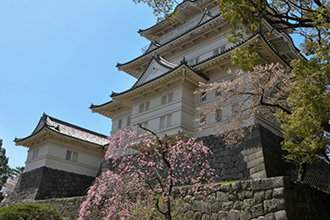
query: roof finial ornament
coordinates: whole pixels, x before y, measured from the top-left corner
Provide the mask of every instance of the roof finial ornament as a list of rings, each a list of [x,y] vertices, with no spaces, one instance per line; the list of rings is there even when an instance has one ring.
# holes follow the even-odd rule
[[[180,62],[181,65],[186,64],[187,64],[186,58],[184,56],[183,58]]]

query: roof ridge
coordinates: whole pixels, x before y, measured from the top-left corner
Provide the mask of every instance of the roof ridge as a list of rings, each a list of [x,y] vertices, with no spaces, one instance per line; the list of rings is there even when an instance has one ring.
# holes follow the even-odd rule
[[[66,125],[68,126],[76,129],[79,130],[92,134],[93,134],[100,137],[107,138],[108,138],[108,136],[94,131],[92,131],[88,129],[75,125],[59,119],[55,118],[51,116],[47,115],[44,113],[51,121],[54,121],[61,124]],[[47,124],[48,126],[46,127],[52,126]]]

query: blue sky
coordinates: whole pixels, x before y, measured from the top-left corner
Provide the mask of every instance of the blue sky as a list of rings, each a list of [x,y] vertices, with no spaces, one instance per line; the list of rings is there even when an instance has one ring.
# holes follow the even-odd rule
[[[109,135],[111,124],[110,120],[96,113],[91,113],[89,108],[90,104],[101,104],[110,100],[109,95],[113,91],[119,92],[128,89],[136,80],[123,72],[118,71],[115,66],[117,62],[126,62],[141,54],[141,48],[148,44],[147,40],[139,36],[137,32],[139,28],[147,28],[156,22],[151,9],[142,4],[136,5],[130,0],[59,0],[55,1],[35,0],[28,1],[22,0],[0,1],[0,134],[11,167],[24,166],[25,162],[27,149],[14,144],[13,139],[17,137],[25,137],[31,134],[43,113],[65,121],[103,134]]]

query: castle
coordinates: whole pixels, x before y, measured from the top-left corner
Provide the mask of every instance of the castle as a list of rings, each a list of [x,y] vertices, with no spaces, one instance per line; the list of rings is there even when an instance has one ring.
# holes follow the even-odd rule
[[[137,32],[151,42],[144,50],[142,55],[128,62],[116,64],[119,71],[123,71],[137,79],[136,83],[126,91],[112,92],[110,101],[106,103],[97,105],[92,104],[90,108],[92,112],[98,113],[112,120],[111,135],[121,129],[139,123],[143,126],[155,132],[170,134],[182,132],[188,135],[201,138],[204,142],[213,152],[211,160],[221,180],[231,180],[263,178],[283,175],[284,162],[282,162],[280,146],[281,137],[278,126],[262,116],[258,116],[251,124],[256,125],[249,140],[245,140],[241,145],[233,149],[226,149],[221,138],[210,135],[211,131],[230,121],[231,111],[235,106],[227,106],[212,117],[201,119],[206,125],[200,130],[200,115],[197,108],[209,105],[215,101],[220,94],[215,92],[211,94],[194,94],[200,82],[207,83],[232,79],[228,73],[228,69],[237,70],[230,62],[232,49],[254,46],[257,40],[259,54],[263,59],[271,63],[278,62],[287,66],[290,61],[301,56],[287,33],[274,30],[268,37],[258,32],[236,45],[229,42],[223,34],[229,31],[229,26],[220,15],[217,3],[213,0],[185,0],[177,8],[178,14],[175,23],[163,21],[151,27]],[[44,114],[30,136],[15,139],[16,144],[29,148],[25,171],[22,176],[18,185],[17,190],[22,198],[33,199],[43,199],[55,197],[65,197],[82,195],[97,175],[101,166],[106,167],[102,161],[108,142],[106,136],[84,129]],[[271,29],[270,25],[265,22],[265,27]]]

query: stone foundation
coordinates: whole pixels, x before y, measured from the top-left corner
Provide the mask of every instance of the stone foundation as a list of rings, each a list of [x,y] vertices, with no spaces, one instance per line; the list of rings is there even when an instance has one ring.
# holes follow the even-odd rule
[[[182,206],[184,216],[190,219],[201,220],[321,220],[325,220],[330,219],[329,209],[330,203],[330,194],[310,186],[306,184],[294,182],[285,177],[274,177],[270,178],[242,181],[238,181],[232,184],[220,185],[216,185],[214,190],[207,192],[193,192],[187,188],[186,193],[183,197],[184,202]],[[62,216],[68,220],[75,219],[78,215],[80,206],[86,197],[75,197],[77,198],[57,199],[51,199],[35,202],[42,203],[48,203],[55,207]]]
[[[214,191],[206,195],[200,192],[192,192],[188,190],[188,194],[184,198],[183,210],[187,218],[202,220],[255,220],[259,219],[270,220],[319,220],[330,219],[329,209],[330,201],[330,195],[320,190],[305,184],[292,182],[285,177],[276,177],[263,179],[236,182],[232,184],[224,185],[217,185]]]
[[[89,186],[91,185],[95,178],[93,177],[53,169],[45,167],[39,168],[22,174],[14,191],[13,196],[21,200],[39,200],[51,198],[71,197],[84,195]]]
[[[215,170],[218,176],[217,181],[244,180],[271,177],[284,175],[284,171],[287,169],[287,165],[282,158],[283,151],[281,149],[280,144],[283,138],[277,136],[267,129],[260,125],[257,125],[253,128],[252,133],[246,135],[246,136],[240,145],[232,147],[228,149],[221,137],[217,137],[212,135],[200,138],[204,142],[205,146],[208,146],[213,153],[208,159],[211,165]]]

